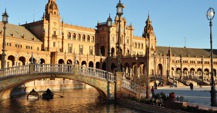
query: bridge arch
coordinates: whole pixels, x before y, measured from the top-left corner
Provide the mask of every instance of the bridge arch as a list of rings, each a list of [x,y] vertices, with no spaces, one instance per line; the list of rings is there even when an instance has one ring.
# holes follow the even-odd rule
[[[43,77],[38,77],[34,79],[27,79],[22,81],[17,81],[17,83],[13,84],[10,85],[10,86],[3,90],[1,90],[0,95],[0,97],[3,97],[3,99],[6,99],[11,97],[11,94],[14,89],[15,88],[16,88],[28,82],[35,81],[33,80],[39,79],[43,79],[50,78],[50,75],[43,75]],[[54,77],[56,78],[60,78],[69,79],[80,82],[84,83],[88,85],[89,85],[97,90],[99,94],[103,99],[107,100],[107,95],[103,90],[92,84],[81,80],[78,80],[72,77]],[[17,79],[19,80],[20,78],[21,77],[17,77],[13,79]],[[66,76],[71,76],[69,75],[68,75]],[[27,76],[29,76],[28,74]],[[12,79],[14,78],[10,78]]]
[[[49,64],[29,64],[31,65],[27,65],[18,67],[12,67],[7,70],[7,71],[2,73],[1,71],[5,71],[0,69],[0,74],[5,74],[0,76],[1,81],[0,84],[0,97],[5,97],[5,95],[11,96],[10,95],[10,93],[13,88],[21,85],[27,82],[38,79],[51,78],[51,79],[56,78],[64,78],[82,82],[83,83],[87,84],[97,89],[97,90],[102,97],[107,100],[113,100],[114,98],[115,86],[114,81],[114,77],[113,73],[104,71],[103,70],[95,69],[88,67],[84,67],[76,65],[58,64],[59,65]]]

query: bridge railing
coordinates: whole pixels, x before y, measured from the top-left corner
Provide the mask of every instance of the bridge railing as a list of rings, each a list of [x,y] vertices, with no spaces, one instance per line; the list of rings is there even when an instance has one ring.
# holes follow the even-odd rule
[[[73,70],[74,65],[70,64],[35,64],[35,65],[34,69],[35,68],[33,72],[34,73],[58,73],[56,74],[61,73],[67,73],[65,74],[69,73],[72,74],[74,73]]]
[[[0,70],[0,78],[11,76],[18,75],[29,74],[29,65],[22,65],[24,66],[19,66],[11,67],[3,69]]]
[[[44,74],[48,73],[49,74],[53,73],[58,74],[73,74],[75,73],[73,67],[74,69],[74,65],[68,64],[29,64],[31,65],[27,65],[11,67],[3,69],[0,70],[0,78],[11,76],[19,75],[30,74],[35,74],[39,73]],[[96,69],[89,67],[82,66],[78,66],[78,74],[89,76],[92,76],[98,78],[107,80],[111,82],[114,82],[114,75],[113,73],[98,69]]]
[[[90,67],[83,66],[79,66],[78,69],[78,74],[90,76],[97,77],[98,78],[107,80],[111,82],[114,82],[114,78],[115,80],[114,75],[113,73],[98,69],[97,69]]]
[[[123,87],[133,92],[138,93],[143,93],[147,90],[145,88],[129,80],[125,79],[123,79],[122,82],[122,87]]]

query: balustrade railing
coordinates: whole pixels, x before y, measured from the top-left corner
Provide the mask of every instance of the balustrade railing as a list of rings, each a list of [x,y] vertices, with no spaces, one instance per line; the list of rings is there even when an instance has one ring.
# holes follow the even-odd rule
[[[74,73],[73,70],[74,65],[68,64],[35,64],[35,68],[34,73],[69,73],[73,74]]]
[[[113,73],[98,69],[95,69],[91,67],[79,66],[78,69],[78,73],[82,75],[92,76],[103,79],[107,80],[111,82],[114,82],[114,74]]]
[[[2,78],[6,77],[19,75],[34,74],[53,74],[51,73],[60,74],[74,74],[74,65],[68,64],[29,64],[31,65],[26,65],[13,67],[2,69],[0,71],[0,78]],[[114,75],[113,73],[98,69],[96,69],[89,67],[82,66],[78,66],[78,74],[84,75],[87,76],[91,76],[102,79],[112,82],[114,82]]]
[[[23,66],[18,66],[2,69],[0,71],[0,78],[5,77],[17,75],[22,75],[30,73],[29,72],[29,65],[25,65]]]
[[[136,93],[140,93],[145,92],[146,89],[143,87],[135,83],[130,81],[131,80],[123,79],[122,82],[122,87],[123,87],[131,91]]]

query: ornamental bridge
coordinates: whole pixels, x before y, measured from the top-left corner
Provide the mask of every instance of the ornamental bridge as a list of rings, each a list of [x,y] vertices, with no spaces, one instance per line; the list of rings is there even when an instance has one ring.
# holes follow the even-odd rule
[[[32,64],[20,66],[7,68],[0,70],[0,100],[8,98],[10,98],[11,92],[13,89],[27,82],[32,81],[37,79],[50,78],[63,78],[70,79],[84,83],[89,85],[93,87],[98,91],[100,96],[104,98],[106,100],[114,100],[121,97],[126,96],[140,96],[145,92],[144,88],[132,83],[124,78],[122,72],[116,72],[114,75],[113,73],[98,69],[95,69],[90,67],[86,67],[78,66],[78,64],[73,65],[69,64],[36,64],[30,63]]]

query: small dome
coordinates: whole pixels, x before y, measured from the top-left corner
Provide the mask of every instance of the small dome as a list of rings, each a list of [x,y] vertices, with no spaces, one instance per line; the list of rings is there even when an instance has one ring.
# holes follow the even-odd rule
[[[49,2],[47,4],[45,9],[48,14],[48,10],[54,11],[52,10],[58,10],[58,7],[55,0],[49,0]]]
[[[51,1],[51,3],[49,7],[51,8],[49,9],[56,10],[58,9],[57,4],[53,1]]]

